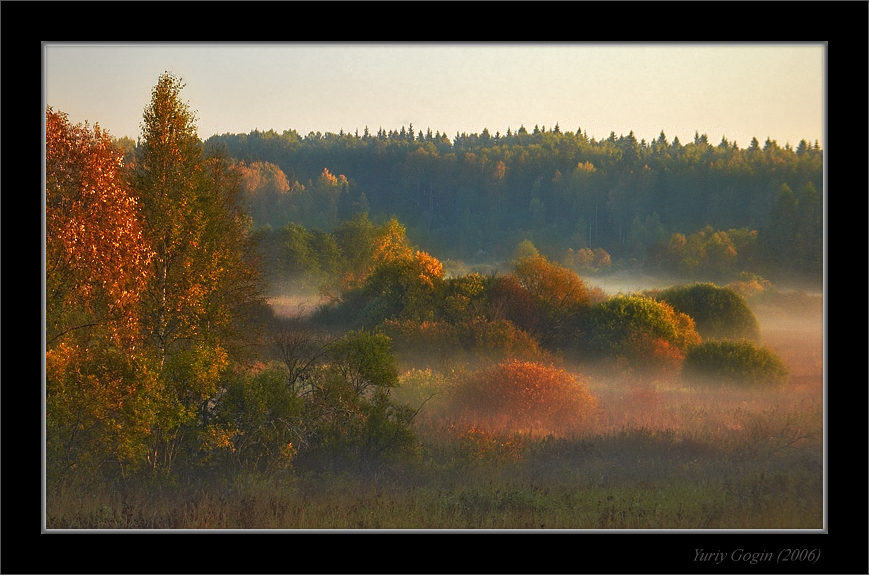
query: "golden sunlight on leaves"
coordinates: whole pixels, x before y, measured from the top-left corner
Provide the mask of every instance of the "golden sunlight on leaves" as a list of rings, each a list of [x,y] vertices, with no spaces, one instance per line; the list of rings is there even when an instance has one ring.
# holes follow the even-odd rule
[[[62,319],[70,308],[86,307],[98,314],[83,323],[111,323],[117,327],[117,334],[127,339],[135,336],[133,330],[137,320],[136,306],[146,281],[153,252],[143,239],[140,207],[132,195],[120,171],[121,152],[113,147],[108,136],[97,128],[92,131],[86,126],[71,126],[65,114],[47,110],[46,155],[46,252],[49,341],[76,326],[67,324]]]

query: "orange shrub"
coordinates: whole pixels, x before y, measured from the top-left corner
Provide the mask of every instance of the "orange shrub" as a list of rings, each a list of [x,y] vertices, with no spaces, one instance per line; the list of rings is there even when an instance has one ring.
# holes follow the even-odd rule
[[[458,385],[454,398],[454,409],[460,421],[471,423],[480,428],[496,431],[520,430],[562,435],[579,429],[590,419],[596,407],[596,401],[589,392],[586,383],[562,369],[533,362],[512,359],[472,374]]]
[[[670,380],[679,374],[685,357],[685,353],[674,344],[661,337],[653,337],[648,334],[639,334],[624,345],[622,358],[626,358],[624,371],[640,379],[649,380]]]

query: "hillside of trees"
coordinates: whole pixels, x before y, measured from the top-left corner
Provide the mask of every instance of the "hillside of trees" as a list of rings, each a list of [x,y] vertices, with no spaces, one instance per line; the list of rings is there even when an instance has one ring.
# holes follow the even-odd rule
[[[746,272],[777,280],[802,280],[821,284],[823,244],[823,151],[803,139],[795,148],[767,139],[762,145],[756,138],[741,146],[723,137],[719,143],[710,142],[705,134],[696,134],[693,142],[670,141],[663,132],[653,141],[638,141],[632,133],[596,141],[582,132],[542,127],[497,133],[458,134],[452,139],[439,132],[418,131],[411,125],[408,129],[300,135],[293,130],[226,134],[209,138],[208,145],[224,145],[227,155],[241,162],[246,202],[255,226],[278,230],[291,222],[309,229],[331,231],[358,212],[369,212],[375,221],[398,217],[416,243],[443,258],[476,263],[509,259],[520,242],[529,241],[545,256],[580,270],[590,251],[604,250],[615,268],[719,281]]]

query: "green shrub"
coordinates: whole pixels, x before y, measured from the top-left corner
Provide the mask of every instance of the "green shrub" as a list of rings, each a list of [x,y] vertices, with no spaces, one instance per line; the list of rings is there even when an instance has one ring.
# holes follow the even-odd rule
[[[694,319],[697,332],[705,339],[745,339],[758,340],[760,333],[758,321],[743,296],[730,287],[718,287],[710,283],[699,283],[687,286],[675,286],[662,291],[655,298],[667,302],[677,311],[687,314]]]
[[[372,470],[389,461],[413,455],[417,442],[411,423],[416,409],[394,402],[390,395],[390,389],[399,385],[396,356],[392,352],[390,339],[385,334],[362,331],[351,332],[330,343],[326,349],[326,363],[312,387],[305,415],[309,426],[307,449],[300,450],[298,460],[300,466],[313,470],[366,469]]]
[[[690,345],[699,343],[700,339],[695,330],[694,321],[685,314],[677,312],[669,304],[638,295],[620,295],[591,307],[581,320],[577,343],[580,349],[590,356],[609,356],[623,354],[637,341],[662,339],[671,347],[684,353]]]
[[[266,472],[289,468],[299,446],[298,438],[305,426],[305,407],[303,399],[294,392],[287,383],[286,373],[282,369],[271,368],[252,375],[244,375],[232,379],[217,403],[204,430],[202,446],[207,461],[217,466],[231,465],[237,470],[244,470]]]
[[[676,312],[668,303],[637,295],[617,296],[593,306],[579,320],[575,345],[584,358],[615,363],[619,369],[636,377],[655,379],[669,379],[677,375],[688,347],[700,343],[700,337],[695,330],[693,320],[685,314]]]
[[[784,384],[787,379],[788,371],[781,359],[771,350],[747,340],[736,341],[724,340],[705,342],[689,349],[683,365],[682,373],[683,379],[690,382],[716,384],[731,384],[755,386],[776,386]]]

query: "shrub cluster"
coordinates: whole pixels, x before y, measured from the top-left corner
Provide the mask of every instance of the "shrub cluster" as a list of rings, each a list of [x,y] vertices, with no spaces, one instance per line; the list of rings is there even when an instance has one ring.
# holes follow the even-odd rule
[[[778,386],[786,383],[788,371],[781,359],[772,351],[747,340],[737,341],[723,340],[725,341],[708,341],[689,349],[683,367],[683,378],[688,382],[718,384],[731,384],[755,386]]]
[[[452,409],[460,421],[466,421],[493,431],[530,431],[543,433],[564,434],[579,430],[592,419],[596,406],[596,401],[589,391],[586,382],[562,369],[533,362],[511,359],[496,365],[471,373],[460,382],[454,393]]]
[[[700,338],[695,330],[693,319],[686,314],[677,312],[669,304],[638,295],[623,296],[619,295],[591,307],[581,319],[577,333],[576,347],[586,359],[616,360],[635,373],[656,377],[676,375],[688,348],[700,342]]]
[[[666,302],[679,312],[685,313],[694,319],[697,332],[705,339],[745,339],[758,340],[760,336],[758,321],[743,296],[730,287],[719,287],[709,283],[697,283],[689,286],[677,286],[666,289],[657,294],[656,298]]]
[[[496,363],[508,358],[541,359],[549,356],[532,336],[507,320],[491,321],[480,318],[474,318],[460,323],[436,322],[418,322],[411,320],[388,320],[382,326],[383,332],[393,340],[395,349],[405,364],[422,366],[470,363]]]
[[[270,472],[288,468],[300,461],[309,469],[363,466],[376,466],[392,458],[413,452],[417,440],[410,424],[415,410],[392,400],[388,391],[399,384],[396,361],[387,336],[369,332],[349,332],[338,338],[322,342],[321,348],[297,346],[283,357],[288,369],[273,367],[252,375],[240,377],[231,383],[208,416],[210,437],[211,458],[232,469]]]

